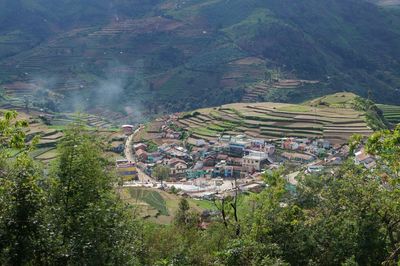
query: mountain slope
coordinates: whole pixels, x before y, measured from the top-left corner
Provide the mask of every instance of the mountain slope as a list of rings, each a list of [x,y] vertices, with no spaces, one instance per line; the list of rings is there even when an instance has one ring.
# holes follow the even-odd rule
[[[370,126],[370,124],[368,112],[361,110],[355,110],[353,104],[362,99],[351,93],[337,93],[312,100],[303,104],[290,104],[270,102],[256,103],[249,104],[245,103],[237,103],[224,105],[213,108],[205,108],[196,110],[190,113],[183,114],[177,121],[177,125],[187,131],[191,138],[214,140],[220,136],[225,134],[232,135],[243,134],[257,138],[277,139],[285,137],[294,137],[323,138],[335,143],[346,143],[353,134],[360,134],[368,137],[373,131]]]
[[[100,106],[138,116],[147,116],[166,111],[179,111],[243,100],[248,88],[265,81],[270,73],[278,73],[277,78],[320,80],[318,85],[306,85],[294,88],[274,89],[267,87],[250,100],[264,100],[299,101],[329,92],[347,90],[366,95],[369,89],[376,100],[389,103],[399,103],[400,71],[400,17],[397,11],[382,8],[367,1],[355,0],[304,0],[300,1],[284,0],[189,0],[145,1],[141,0],[79,1],[22,0],[18,1],[2,0],[0,4],[0,49],[0,80],[5,88],[11,87],[16,80],[36,84],[38,88],[49,89],[66,96],[60,103],[61,108],[76,108],[93,109]]]

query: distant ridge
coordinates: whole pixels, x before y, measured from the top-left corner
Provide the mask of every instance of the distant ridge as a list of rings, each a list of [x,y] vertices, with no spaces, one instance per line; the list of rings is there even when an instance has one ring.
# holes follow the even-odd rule
[[[184,0],[133,0],[129,1],[111,0],[54,1],[50,0],[21,1],[5,0],[0,2],[0,86],[15,88],[15,84],[25,84],[34,91],[9,89],[18,98],[29,97],[32,102],[41,101],[40,90],[56,92],[61,100],[57,106],[68,111],[73,111],[79,107],[86,110],[105,109],[127,115],[126,109],[136,108],[133,116],[148,118],[164,113],[183,111],[241,101],[254,102],[276,101],[283,102],[299,102],[326,94],[346,90],[366,97],[369,90],[374,99],[383,103],[400,104],[400,82],[398,70],[400,66],[400,16],[398,10],[374,5],[366,0],[304,0],[300,1],[284,0]],[[303,80],[318,81],[318,84],[285,84],[263,87],[272,77],[281,80]],[[382,5],[394,5],[400,1],[374,1]]]

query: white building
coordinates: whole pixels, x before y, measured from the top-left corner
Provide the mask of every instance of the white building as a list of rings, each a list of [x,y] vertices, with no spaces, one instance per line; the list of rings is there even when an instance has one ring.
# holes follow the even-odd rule
[[[310,165],[309,167],[308,165],[307,171],[310,173],[315,173],[322,172],[324,168],[322,165]]]
[[[132,125],[123,125],[122,128],[125,135],[131,135],[133,132],[134,126]]]
[[[267,153],[263,152],[252,151],[249,153],[250,154],[243,157],[242,170],[248,172],[261,171],[263,165],[269,161],[269,158]]]
[[[355,158],[354,158],[356,166],[361,164],[365,166],[366,168],[370,169],[374,167],[375,167],[376,163],[375,159],[370,155],[366,153],[364,148],[362,148],[362,149],[355,153]]]

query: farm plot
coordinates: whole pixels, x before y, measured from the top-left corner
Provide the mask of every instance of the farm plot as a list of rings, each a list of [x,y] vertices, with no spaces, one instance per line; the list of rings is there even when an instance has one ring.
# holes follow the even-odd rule
[[[155,209],[162,215],[169,215],[168,208],[167,210],[166,202],[162,196],[156,191],[152,190],[139,189],[133,188],[129,188],[129,193],[132,199],[139,201],[145,202],[146,203],[150,206]]]
[[[34,158],[41,161],[48,162],[57,158],[58,156],[57,150],[54,147],[53,149],[49,149],[49,150],[43,153],[36,157]]]
[[[179,209],[179,205],[180,197],[176,195],[168,193],[167,192],[150,188],[132,188],[128,188],[118,189],[118,193],[120,193],[122,200],[128,204],[134,207],[133,211],[141,217],[149,220],[156,223],[163,224],[168,224],[173,222],[174,216]],[[189,204],[191,209],[197,212],[201,212],[206,209],[213,209],[208,205],[203,204],[199,205],[192,201],[190,201]]]

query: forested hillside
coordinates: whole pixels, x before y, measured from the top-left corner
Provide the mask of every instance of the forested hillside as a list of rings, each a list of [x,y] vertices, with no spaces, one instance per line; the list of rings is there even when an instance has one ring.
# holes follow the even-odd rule
[[[311,0],[294,1],[288,0],[209,0],[205,1],[191,0],[143,1],[139,0],[97,1],[1,0],[0,8],[0,81],[3,87],[12,94],[36,97],[29,84],[34,84],[33,88],[51,90],[69,97],[61,100],[63,108],[75,109],[79,108],[92,109],[99,106],[107,107],[115,111],[130,113],[128,106],[135,105],[134,114],[147,116],[165,111],[181,111],[247,99],[248,88],[265,81],[272,72],[277,79],[302,79],[319,81],[318,85],[283,86],[283,90],[271,90],[267,88],[251,100],[269,100],[300,101],[334,91],[353,91],[365,96],[369,90],[376,101],[390,103],[398,103],[399,73],[400,17],[398,9],[378,1],[373,2],[358,0],[323,1]]]

